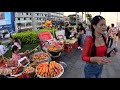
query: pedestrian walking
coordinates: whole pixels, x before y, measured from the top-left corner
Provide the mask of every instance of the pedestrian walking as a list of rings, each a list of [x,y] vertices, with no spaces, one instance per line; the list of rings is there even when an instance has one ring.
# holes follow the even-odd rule
[[[104,64],[108,64],[112,61],[111,60],[107,60],[106,61],[105,56],[109,57],[111,56],[115,56],[116,53],[115,50],[113,50],[108,53],[107,54],[107,49],[106,38],[104,34],[104,32],[106,29],[106,23],[105,19],[101,16],[95,16],[92,20],[91,25],[92,35],[86,37],[85,41],[84,42],[82,54],[82,60],[86,62],[84,69],[85,78],[100,78],[102,73],[103,67]]]
[[[116,32],[116,30],[113,23],[112,25],[111,23],[111,27],[108,32],[109,35],[108,40],[108,47],[110,47],[111,48],[113,44],[113,40]]]

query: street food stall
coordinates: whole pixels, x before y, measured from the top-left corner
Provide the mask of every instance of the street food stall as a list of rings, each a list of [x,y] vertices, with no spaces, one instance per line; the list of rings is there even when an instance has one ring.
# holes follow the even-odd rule
[[[38,47],[33,50],[29,51],[29,53],[34,52],[28,57],[24,57],[17,61],[10,60],[3,56],[2,55],[2,59],[0,61],[0,75],[6,76],[8,78],[58,78],[64,73],[64,69],[63,66],[55,61],[52,61],[51,57],[50,57],[49,53],[36,49],[38,48]]]

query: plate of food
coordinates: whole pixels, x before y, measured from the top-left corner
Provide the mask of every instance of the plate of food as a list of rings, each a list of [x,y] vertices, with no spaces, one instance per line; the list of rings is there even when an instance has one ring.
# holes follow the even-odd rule
[[[54,44],[56,45],[52,44],[47,47],[49,53],[50,52],[59,52],[63,49],[62,48],[60,45]]]
[[[35,68],[34,68],[30,65],[26,67],[24,71],[24,73],[30,74],[29,75],[30,77],[34,77],[35,73]]]
[[[20,66],[12,68],[12,75],[10,76],[17,77],[23,74],[24,68],[23,66]]]
[[[36,69],[36,73],[37,77],[42,78],[57,78],[61,77],[64,72],[64,69],[62,65],[54,61],[51,61],[49,65],[48,66],[48,62],[44,63],[38,65]]]
[[[0,75],[11,75],[12,73],[12,69],[10,68],[0,68]]]
[[[42,63],[48,61],[50,57],[48,53],[42,52],[38,52],[32,55],[32,61],[39,63]]]

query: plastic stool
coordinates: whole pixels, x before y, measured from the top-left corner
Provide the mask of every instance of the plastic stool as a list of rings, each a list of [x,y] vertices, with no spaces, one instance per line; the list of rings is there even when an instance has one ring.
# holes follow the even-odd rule
[[[69,44],[64,44],[64,51],[67,51],[68,53],[71,52],[71,45]]]

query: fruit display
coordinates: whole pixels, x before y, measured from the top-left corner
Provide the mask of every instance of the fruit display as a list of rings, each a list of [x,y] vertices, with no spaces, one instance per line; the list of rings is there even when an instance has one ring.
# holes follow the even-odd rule
[[[51,61],[49,65],[48,62],[43,63],[38,65],[36,69],[36,73],[38,76],[39,77],[53,78],[56,77],[54,78],[59,77],[63,74],[64,70],[62,66],[58,63],[54,61]]]
[[[59,51],[61,50],[61,46],[56,44],[57,45],[50,44],[52,45],[49,45],[47,49],[49,49],[47,50],[51,52],[52,50],[52,52]]]
[[[10,74],[11,76],[12,72],[12,69],[8,68],[0,68],[0,75],[6,75]]]
[[[35,62],[39,62],[49,59],[49,55],[47,53],[43,52],[38,52],[34,54],[33,53],[32,60],[34,60]]]
[[[17,66],[19,67],[14,67],[16,68],[12,69],[12,75],[14,75],[22,73],[24,69],[25,68],[21,66]]]
[[[6,65],[7,63],[7,67],[17,67],[18,65],[18,61],[10,60],[11,61],[7,61]]]
[[[35,70],[32,66],[28,66],[27,68],[26,66],[25,73],[31,73],[35,71]]]

